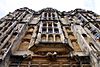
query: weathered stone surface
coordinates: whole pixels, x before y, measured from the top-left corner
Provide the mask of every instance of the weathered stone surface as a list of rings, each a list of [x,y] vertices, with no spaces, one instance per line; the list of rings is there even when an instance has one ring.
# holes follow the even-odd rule
[[[51,8],[45,8],[37,12],[33,10],[26,7],[15,10],[14,12],[10,13],[6,16],[0,19],[0,67],[99,67],[100,63],[100,21],[100,16],[93,12],[88,10],[78,9],[72,10],[67,12],[65,11],[61,12],[55,9]]]

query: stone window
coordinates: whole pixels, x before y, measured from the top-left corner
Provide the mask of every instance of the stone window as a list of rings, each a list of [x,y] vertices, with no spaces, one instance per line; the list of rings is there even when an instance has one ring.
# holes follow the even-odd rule
[[[55,41],[59,42],[60,41],[61,41],[60,35],[56,35],[55,37]]]
[[[47,26],[47,24],[45,23],[43,23],[43,26]]]
[[[50,34],[48,37],[48,41],[51,42],[52,42],[54,38],[53,39],[53,35]]]
[[[59,33],[59,32],[58,28],[55,28],[54,31],[55,33]]]
[[[58,24],[54,23],[54,27],[57,27],[57,25]]]
[[[46,28],[42,28],[42,32],[46,32]]]
[[[49,27],[48,32],[48,33],[52,33],[53,32],[51,27],[50,29]]]
[[[52,22],[49,22],[48,25],[48,27],[52,27]]]
[[[46,35],[44,34],[41,35],[41,40],[44,41],[46,41]]]
[[[55,17],[55,14],[52,13],[52,16]]]
[[[51,17],[51,13],[47,13],[49,14],[49,17]]]
[[[44,13],[44,17],[47,17],[47,13]]]

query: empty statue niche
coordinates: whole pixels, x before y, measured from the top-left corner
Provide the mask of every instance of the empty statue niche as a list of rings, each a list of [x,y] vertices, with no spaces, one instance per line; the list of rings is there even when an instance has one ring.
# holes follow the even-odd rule
[[[46,34],[42,34],[41,37],[41,39],[42,41],[46,41]]]
[[[27,31],[25,35],[22,39],[21,43],[20,43],[18,51],[19,50],[27,50],[31,39],[32,33],[32,31]],[[30,29],[31,28],[27,29],[30,30]],[[32,29],[33,29],[33,28],[32,27]]]
[[[23,39],[26,40],[24,39],[30,40],[32,36],[32,33],[27,32],[24,37]]]
[[[61,39],[60,35],[55,35],[55,40],[56,42],[60,42],[61,40]]]
[[[66,29],[66,32],[71,32],[71,28],[69,27],[64,28]]]
[[[73,41],[71,42],[73,47],[75,51],[81,51],[79,44],[78,45],[77,41],[75,41],[77,42]]]
[[[29,42],[32,36],[33,30],[34,32],[34,27],[29,27],[25,34],[25,37],[24,35],[23,40],[28,40]]]
[[[54,40],[53,35],[51,34],[49,35],[48,36],[48,40],[49,42],[53,42]]]
[[[23,40],[20,44],[18,49],[19,51],[23,51],[28,50],[29,45],[29,41]]]

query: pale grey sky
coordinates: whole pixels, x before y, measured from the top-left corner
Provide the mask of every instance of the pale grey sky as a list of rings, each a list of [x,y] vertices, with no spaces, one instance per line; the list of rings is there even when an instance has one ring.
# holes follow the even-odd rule
[[[100,6],[99,8],[100,4],[99,6],[100,0],[0,0],[0,18],[4,16],[10,12],[12,12],[16,9],[24,7],[28,7],[29,8],[37,11],[43,8],[50,7],[56,8],[57,9],[61,11],[65,11],[74,10],[76,8],[80,8],[84,9],[91,10],[99,14],[100,14]]]

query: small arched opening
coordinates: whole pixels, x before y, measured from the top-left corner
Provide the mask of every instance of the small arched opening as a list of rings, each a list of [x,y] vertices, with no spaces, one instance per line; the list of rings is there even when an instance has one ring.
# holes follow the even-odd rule
[[[57,42],[61,41],[60,35],[56,35],[55,38],[56,43]]]
[[[53,41],[53,35],[50,34],[48,37],[48,41],[51,42]]]
[[[42,41],[46,41],[46,35],[44,34],[42,34],[41,39]]]

